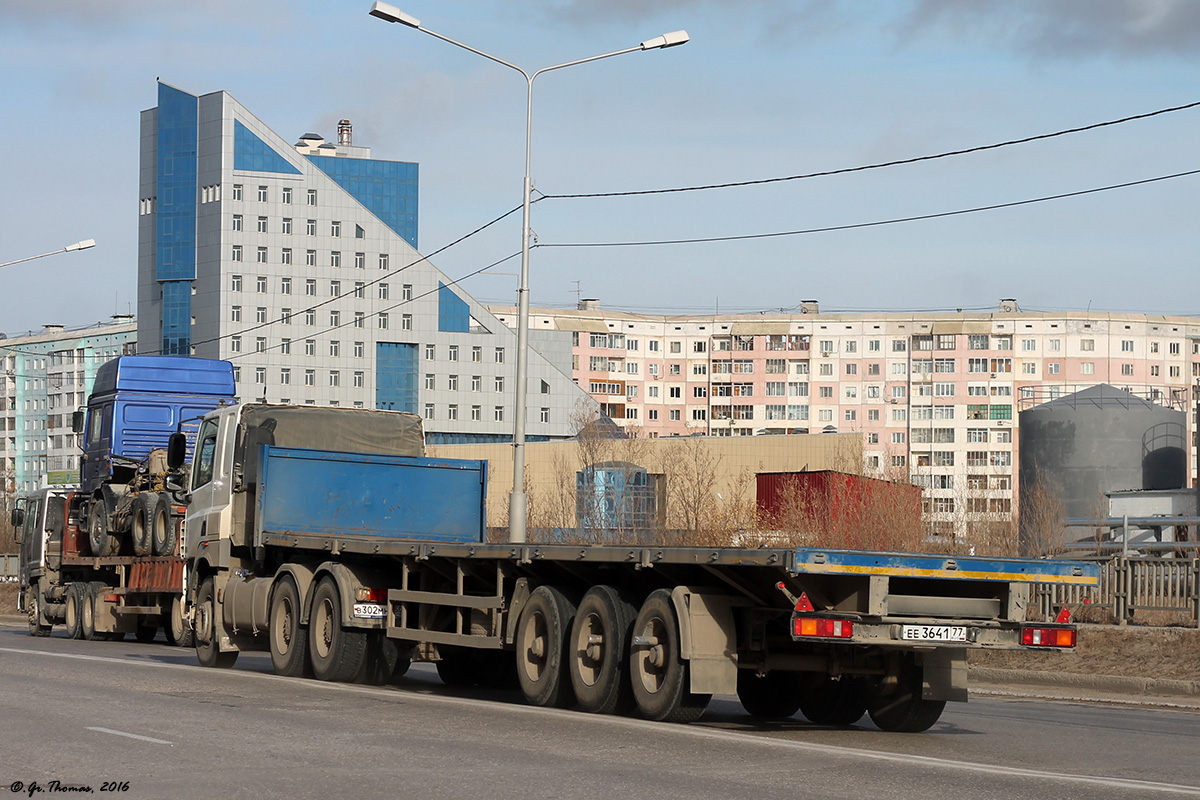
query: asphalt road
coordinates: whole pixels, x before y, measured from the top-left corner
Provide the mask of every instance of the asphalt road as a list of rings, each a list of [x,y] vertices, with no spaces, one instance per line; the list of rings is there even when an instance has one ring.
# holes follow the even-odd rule
[[[292,797],[489,798],[786,798],[790,800],[974,798],[1101,798],[1200,797],[1200,715],[1196,712],[991,699],[951,705],[933,730],[918,735],[884,734],[865,721],[850,729],[821,728],[798,719],[778,725],[756,725],[733,698],[717,698],[700,723],[682,726],[527,707],[513,694],[450,691],[422,664],[388,688],[337,685],[273,676],[267,657],[245,654],[231,672],[201,669],[191,653],[159,644],[84,642],[55,637],[34,640],[21,628],[0,625],[0,786],[19,796],[65,795],[65,786],[90,787],[92,794],[158,798]]]

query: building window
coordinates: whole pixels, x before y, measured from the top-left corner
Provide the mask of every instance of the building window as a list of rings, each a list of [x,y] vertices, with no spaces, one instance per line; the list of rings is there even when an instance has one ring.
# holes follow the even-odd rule
[[[362,388],[365,384],[365,373],[361,371],[355,371],[353,374],[353,386],[356,388]]]
[[[378,293],[379,299],[384,300],[389,300],[389,285],[386,283],[380,283],[378,286]]]
[[[544,424],[550,422],[550,409],[547,407],[540,407],[540,422]]]
[[[504,363],[505,360],[504,349],[503,347],[496,347],[494,357],[495,363]]]
[[[264,185],[259,185],[257,188],[257,196],[258,202],[263,203],[268,202],[268,187]]]
[[[316,250],[306,250],[305,265],[307,266],[314,267],[316,264]]]
[[[477,405],[473,405],[471,408],[471,421],[481,421],[481,406]]]
[[[341,255],[340,251],[331,251],[330,256],[330,266],[335,268],[340,267],[341,263]]]
[[[259,216],[257,219],[257,233],[268,233],[268,218],[264,216]]]
[[[317,224],[315,219],[308,219],[306,222],[306,235],[311,236],[316,236],[316,224]]]
[[[378,324],[378,328],[382,330],[386,330],[389,326],[389,321],[387,312],[382,312],[377,315]]]
[[[231,255],[231,261],[236,262],[242,262],[243,258],[242,253],[242,246],[238,245],[233,245]]]
[[[494,388],[495,392],[499,393],[503,393],[504,389],[504,376],[495,376],[494,381]]]
[[[230,337],[230,352],[237,353],[241,352],[241,345],[242,343],[241,336],[234,335]]]
[[[280,353],[286,355],[290,355],[291,350],[290,348],[291,340],[288,338],[282,338],[280,344]]]
[[[262,353],[266,351],[267,347],[266,337],[261,337],[256,337],[255,348],[255,352]]]
[[[504,406],[494,406],[494,421],[499,422],[504,422]]]
[[[231,275],[231,291],[236,292],[242,291],[242,275]]]
[[[449,375],[447,378],[447,389],[450,391],[457,391],[459,387],[459,375]]]
[[[389,269],[389,254],[380,254],[378,261],[379,269],[385,271]]]
[[[290,385],[290,380],[291,370],[288,368],[281,368],[280,373],[280,385]]]
[[[317,189],[307,189],[307,206],[317,206]]]
[[[233,215],[232,220],[232,231],[239,232],[243,230],[243,215]]]
[[[315,375],[316,373],[314,369],[305,369],[305,375],[304,386],[315,386]]]
[[[365,347],[364,342],[360,341],[356,341],[354,344],[354,358],[364,358]]]
[[[314,326],[316,323],[316,312],[315,308],[310,308],[305,311],[305,325],[310,326]]]
[[[331,370],[329,374],[329,383],[330,387],[336,387],[340,386],[340,371],[336,370]]]
[[[267,322],[267,309],[264,307],[256,307],[256,323],[263,323]]]
[[[354,267],[357,269],[365,269],[365,254],[360,252],[356,252],[354,258]]]
[[[413,318],[412,314],[406,314],[408,313],[402,315],[402,330],[411,331],[413,328]]]
[[[332,357],[340,357],[340,342],[336,340],[331,340],[329,344],[329,355]]]
[[[425,347],[425,360],[432,361],[436,359],[436,346],[433,344],[427,344]]]
[[[340,281],[336,280],[330,280],[330,296],[335,297],[340,296]]]
[[[1121,352],[1133,352],[1134,348],[1134,344],[1133,340],[1121,340]]]
[[[243,186],[240,184],[234,184],[232,191],[232,200],[237,201],[241,201],[243,198]]]
[[[236,322],[240,322],[242,319],[242,307],[239,305],[231,306],[231,321]]]
[[[304,354],[307,356],[315,356],[315,340],[311,339],[307,339],[305,342],[305,350]]]
[[[1132,376],[1134,373],[1133,364],[1122,364],[1122,376]]]
[[[256,263],[264,264],[267,263],[267,247],[258,247],[256,257]]]

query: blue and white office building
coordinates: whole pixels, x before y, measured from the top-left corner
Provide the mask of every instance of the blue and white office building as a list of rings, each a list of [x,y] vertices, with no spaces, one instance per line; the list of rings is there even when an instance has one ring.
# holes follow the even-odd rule
[[[514,333],[418,253],[418,164],[372,159],[369,148],[353,145],[351,124],[343,119],[333,142],[309,133],[293,143],[276,134],[225,91],[196,96],[160,82],[157,106],[141,114],[138,331],[138,351],[228,359],[237,366],[239,397],[277,402],[399,409],[423,414],[430,442],[503,441],[512,439],[517,341]],[[595,400],[573,383],[570,333],[538,332],[530,355],[527,434],[532,440],[571,436],[571,418],[578,408],[596,409]]]

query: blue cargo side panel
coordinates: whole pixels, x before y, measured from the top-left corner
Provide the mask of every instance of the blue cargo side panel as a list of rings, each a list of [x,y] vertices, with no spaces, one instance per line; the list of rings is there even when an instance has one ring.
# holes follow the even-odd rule
[[[484,542],[486,461],[369,455],[263,445],[261,450],[256,537],[259,542],[263,533],[372,536],[388,539],[451,542]]]
[[[1083,562],[1050,561],[1039,559],[990,558],[862,551],[828,550],[801,548],[794,553],[795,573],[866,575],[963,580],[992,580],[1016,582],[1099,585],[1099,565]]]

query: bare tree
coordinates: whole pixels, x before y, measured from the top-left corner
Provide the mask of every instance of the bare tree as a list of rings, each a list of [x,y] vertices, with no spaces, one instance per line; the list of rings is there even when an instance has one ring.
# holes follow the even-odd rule
[[[1063,550],[1063,524],[1065,513],[1061,484],[1045,469],[1038,469],[1035,464],[1033,469],[1022,470],[1019,495],[1020,549],[1021,555],[1032,557],[1057,554]]]

